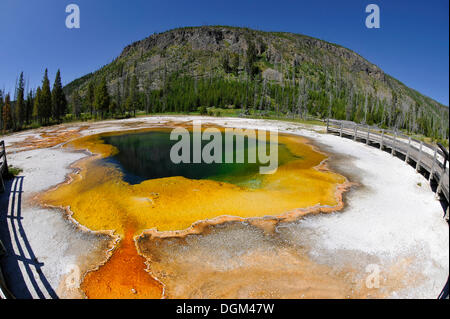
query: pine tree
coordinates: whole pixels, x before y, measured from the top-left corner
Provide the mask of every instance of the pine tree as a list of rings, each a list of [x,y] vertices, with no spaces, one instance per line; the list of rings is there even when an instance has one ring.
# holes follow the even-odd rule
[[[39,113],[40,121],[45,124],[49,123],[52,111],[52,97],[50,89],[50,83],[48,77],[48,70],[46,69],[44,74],[44,78],[43,78],[41,91],[39,105],[40,112]]]
[[[255,46],[252,41],[248,41],[248,48],[246,54],[246,59],[247,57],[246,64],[246,71],[248,75],[252,78],[258,73],[258,69],[255,65],[257,58],[256,50]]]
[[[36,94],[34,100],[32,115],[33,119],[38,122],[41,123],[42,123],[42,117],[43,113],[42,108],[40,103],[41,101],[41,89],[39,86],[36,90]]]
[[[129,94],[125,101],[125,108],[126,112],[130,113],[133,109],[133,105],[132,96],[130,95]]]
[[[81,98],[78,91],[76,89],[72,95],[72,112],[77,119],[80,117],[81,113],[82,103]]]
[[[138,106],[139,102],[139,98],[138,93],[139,95],[138,86],[138,81],[136,75],[133,75],[130,86],[130,87],[131,107],[133,112],[133,116],[137,115],[136,114],[136,110]]]
[[[117,113],[118,113],[118,105],[116,101],[114,100],[112,100],[109,107],[110,114],[113,115]]]
[[[25,85],[23,76],[23,72],[22,71],[19,78],[18,85],[16,91],[15,113],[15,122],[14,120],[16,130],[21,128],[24,122],[25,116],[25,110],[24,91],[24,87]]]
[[[65,116],[67,109],[67,101],[64,93],[63,90],[61,81],[60,70],[58,69],[52,91],[52,116],[55,120],[59,122],[61,118]]]
[[[225,73],[231,73],[232,71],[232,69],[230,65],[229,57],[228,53],[225,53],[222,59],[222,66],[224,70]]]
[[[234,56],[233,54],[233,60],[232,58],[231,66],[232,70],[236,77],[237,75],[238,77],[240,62],[240,58],[239,54],[235,54]]]
[[[118,113],[122,113],[122,98],[121,93],[120,84],[118,81],[116,89],[116,101],[117,107],[116,112]]]
[[[95,85],[93,81],[90,81],[88,85],[86,99],[87,107],[90,112],[91,118],[93,114],[95,95]]]
[[[102,118],[105,118],[104,117],[107,112],[109,108],[110,103],[110,99],[108,91],[106,82],[106,78],[102,78],[102,79],[99,84],[95,89],[94,108],[95,106],[96,111],[100,112]]]
[[[25,103],[26,108],[25,115],[25,120],[26,124],[30,124],[33,110],[34,100],[33,92],[34,91],[30,90],[27,96],[26,105]]]
[[[5,98],[5,100],[2,112],[3,122],[3,129],[4,133],[6,131],[11,130],[12,126],[12,118],[10,100],[10,96],[8,93]]]

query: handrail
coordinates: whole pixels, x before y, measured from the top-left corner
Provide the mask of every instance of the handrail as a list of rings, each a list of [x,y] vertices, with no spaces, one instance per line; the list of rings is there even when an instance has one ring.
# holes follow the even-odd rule
[[[380,131],[380,133],[383,129],[376,126],[372,126],[365,124],[360,124],[350,121],[343,120],[327,119],[327,123],[334,123],[339,124],[337,125],[343,124],[344,127],[353,128],[358,125],[358,131],[359,129],[360,128],[364,128],[376,131]],[[386,134],[396,135],[407,139],[411,136],[408,136],[396,130],[384,129],[384,130],[385,135]],[[420,144],[421,142],[426,146],[433,149],[433,145],[430,144],[419,140],[415,138],[411,137],[411,140]]]
[[[384,139],[391,140],[401,138],[405,139],[409,141],[414,142],[420,145],[421,144],[431,151],[427,154],[434,153],[436,147],[428,143],[406,135],[400,132],[387,129],[382,129],[376,126],[371,126],[364,124],[358,124],[354,122],[348,121],[339,120],[331,119],[327,119],[327,129],[331,124],[331,126],[336,125],[343,128],[343,129],[347,128],[355,130],[355,126],[358,132],[363,132],[377,135],[376,134],[382,131],[384,132]],[[439,156],[445,158],[445,147],[441,148],[438,148],[437,153]],[[411,142],[410,147],[416,150],[421,150],[412,143]]]
[[[367,144],[371,143],[380,145],[380,149],[390,149],[392,154],[400,153],[404,155],[407,162],[413,160],[416,164],[416,170],[425,169],[429,174],[429,180],[435,178],[438,184],[437,194],[443,194],[447,201],[449,200],[449,187],[448,178],[449,174],[448,163],[448,150],[440,144],[434,145],[416,139],[399,132],[367,125],[359,124],[349,121],[326,119],[327,132],[331,131],[337,133],[341,136],[345,135],[351,137],[355,140],[359,139],[364,140]]]
[[[6,155],[6,150],[4,140],[0,141],[0,145],[2,148],[2,150],[0,152],[0,159],[1,163],[0,170],[0,192],[3,193],[5,189],[4,187],[4,183],[3,178],[8,172],[8,167]]]
[[[449,152],[441,143],[437,143],[437,144],[439,148],[443,153],[443,154],[448,161],[449,156]]]
[[[15,299],[15,297],[10,291],[7,287],[5,280],[3,276],[3,273],[0,266],[0,299]],[[6,250],[1,240],[0,241],[0,258],[4,256],[6,254]]]
[[[5,190],[4,184],[3,177],[7,175],[8,171],[8,167],[7,162],[5,145],[4,140],[0,141],[0,147],[1,145],[2,149],[0,152],[1,167],[0,168],[0,192],[4,192]],[[1,267],[0,268],[0,298],[5,299],[13,299],[14,297],[7,287],[4,279]],[[4,256],[6,252],[6,250],[3,244],[0,239],[0,258]]]

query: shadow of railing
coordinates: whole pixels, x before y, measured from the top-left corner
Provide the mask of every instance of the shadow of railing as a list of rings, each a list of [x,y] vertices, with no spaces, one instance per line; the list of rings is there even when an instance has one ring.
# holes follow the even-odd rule
[[[45,263],[39,262],[28,239],[22,223],[22,199],[24,176],[19,176],[5,182],[5,191],[0,197],[0,237],[6,249],[6,254],[0,262],[5,276],[6,283],[8,287],[17,298],[59,298],[41,270]]]

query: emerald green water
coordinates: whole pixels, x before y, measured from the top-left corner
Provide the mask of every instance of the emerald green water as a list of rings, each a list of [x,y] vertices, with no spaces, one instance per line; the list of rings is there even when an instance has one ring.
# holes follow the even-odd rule
[[[170,140],[170,132],[162,131],[153,131],[142,133],[133,133],[124,135],[108,136],[101,137],[105,143],[115,146],[119,153],[104,160],[108,163],[112,163],[120,168],[124,175],[124,180],[131,184],[137,184],[145,180],[176,176],[182,176],[191,179],[207,179],[231,183],[241,186],[253,188],[258,188],[264,175],[259,174],[259,166],[267,166],[267,164],[261,164],[257,155],[255,163],[249,163],[248,157],[249,151],[257,151],[258,142],[255,150],[246,136],[243,149],[236,149],[236,141],[234,145],[234,157],[239,152],[244,152],[244,163],[225,163],[225,143],[222,143],[222,163],[192,163],[193,134],[190,133],[191,141],[190,145],[191,163],[173,163],[170,157],[170,150],[177,141]],[[290,161],[299,159],[299,157],[292,154],[284,144],[277,144],[278,152],[278,167]],[[202,141],[202,149],[210,141]],[[265,148],[269,153],[269,141]],[[216,133],[221,134],[222,142],[224,133]]]

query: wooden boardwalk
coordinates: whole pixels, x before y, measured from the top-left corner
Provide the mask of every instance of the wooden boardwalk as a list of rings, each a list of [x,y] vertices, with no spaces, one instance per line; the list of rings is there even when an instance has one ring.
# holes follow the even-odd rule
[[[449,171],[448,150],[441,145],[434,146],[402,134],[400,132],[382,129],[365,125],[358,124],[348,121],[342,121],[327,119],[327,133],[333,133],[343,137],[351,138],[356,141],[360,141],[372,146],[378,147],[382,150],[390,151],[392,155],[402,158],[408,163],[414,166],[416,171],[425,172],[430,183],[437,183],[436,196],[446,202],[445,220],[449,222]],[[449,283],[450,279],[448,279],[446,284],[437,299],[449,299]]]
[[[391,154],[403,159],[408,163],[414,166],[417,171],[424,172],[428,178],[430,183],[437,183],[436,195],[448,202],[445,217],[448,221],[449,185],[449,175],[448,150],[441,145],[434,146],[402,134],[400,132],[382,129],[371,126],[358,124],[348,121],[342,121],[327,119],[327,133],[332,133],[337,134],[342,137],[349,137],[356,141],[360,141],[372,146],[378,147],[382,150],[386,150],[391,152]]]

